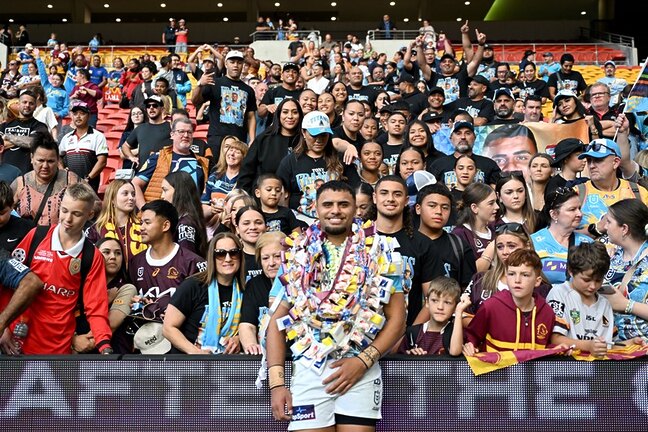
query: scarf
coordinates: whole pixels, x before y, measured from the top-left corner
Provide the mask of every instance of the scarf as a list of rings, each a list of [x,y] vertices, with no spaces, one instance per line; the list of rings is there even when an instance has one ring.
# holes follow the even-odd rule
[[[223,324],[222,319],[221,302],[219,294],[218,284],[215,277],[208,286],[208,304],[205,308],[202,321],[205,329],[199,341],[203,349],[211,350],[215,354],[221,353],[225,351],[225,347],[223,343],[226,338],[230,338],[236,335],[238,331],[242,301],[242,294],[235,277],[232,289],[232,304],[229,315]]]

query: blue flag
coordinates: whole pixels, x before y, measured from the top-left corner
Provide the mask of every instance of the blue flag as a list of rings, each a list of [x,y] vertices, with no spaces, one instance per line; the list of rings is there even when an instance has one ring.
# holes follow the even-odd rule
[[[628,96],[624,112],[643,112],[648,111],[648,58],[643,65],[640,73]]]

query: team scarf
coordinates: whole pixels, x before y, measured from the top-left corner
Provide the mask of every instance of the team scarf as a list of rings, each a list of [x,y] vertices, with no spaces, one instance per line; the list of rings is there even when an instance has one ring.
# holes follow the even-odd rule
[[[234,336],[238,333],[238,329],[243,295],[238,285],[236,277],[233,282],[232,293],[232,303],[229,314],[226,321],[222,324],[221,309],[221,304],[218,285],[215,277],[208,286],[208,304],[205,308],[203,319],[205,330],[200,340],[201,348],[212,351],[215,354],[221,353],[225,351],[225,345],[221,343]]]

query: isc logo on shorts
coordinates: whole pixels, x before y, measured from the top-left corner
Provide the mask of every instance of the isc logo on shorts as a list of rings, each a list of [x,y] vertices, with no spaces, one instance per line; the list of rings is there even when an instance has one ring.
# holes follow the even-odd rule
[[[301,406],[297,406],[293,407],[292,421],[315,420],[316,418],[314,407],[314,405],[305,405]]]

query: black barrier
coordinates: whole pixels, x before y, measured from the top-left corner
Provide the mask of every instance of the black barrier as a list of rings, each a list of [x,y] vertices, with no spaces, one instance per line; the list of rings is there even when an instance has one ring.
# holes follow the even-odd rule
[[[286,431],[286,424],[272,421],[268,389],[257,390],[254,384],[259,364],[259,358],[244,356],[203,357],[175,356],[155,357],[133,356],[111,359],[99,356],[29,358],[14,360],[0,356],[0,431],[48,430],[155,431]],[[514,430],[554,431],[559,430],[648,431],[648,360],[616,361],[580,362],[561,359],[539,360],[518,365],[478,377],[474,376],[465,361],[445,357],[404,361],[401,356],[381,361],[385,385],[383,404],[383,418],[378,427],[379,431]]]

